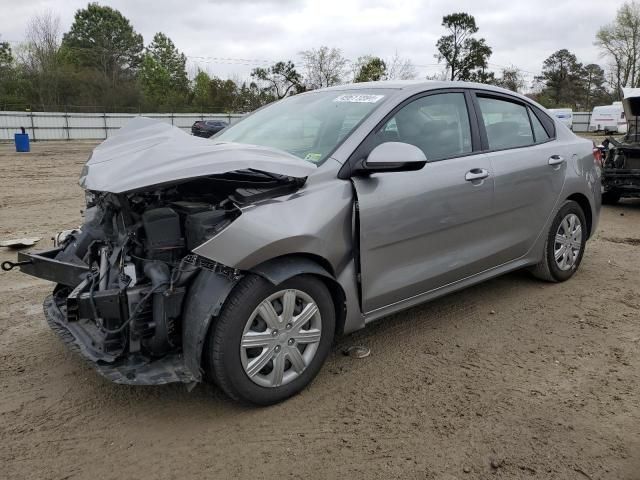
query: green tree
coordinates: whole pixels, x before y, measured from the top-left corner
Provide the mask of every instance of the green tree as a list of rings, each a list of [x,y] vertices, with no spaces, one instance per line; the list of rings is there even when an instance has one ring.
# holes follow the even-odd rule
[[[436,46],[439,52],[436,56],[438,62],[445,61],[450,80],[468,80],[485,81],[489,79],[485,71],[487,67],[488,60],[492,53],[492,49],[487,45],[484,38],[477,39],[472,36],[479,30],[472,15],[465,13],[454,13],[443,17],[442,25],[449,32],[438,40]]]
[[[156,106],[174,107],[184,105],[189,85],[186,69],[186,56],[177,49],[171,39],[162,33],[156,33],[151,44],[146,49],[138,76],[145,98],[146,103]]]
[[[0,72],[4,73],[13,67],[14,60],[11,48],[9,42],[0,42]]]
[[[251,77],[266,84],[265,91],[272,94],[278,99],[284,98],[293,91],[296,92],[301,89],[302,76],[296,71],[295,66],[291,61],[284,62],[280,61],[267,68],[255,68],[251,73]]]
[[[557,51],[547,58],[543,64],[542,75],[537,78],[544,86],[540,98],[541,103],[549,107],[577,107],[579,103],[582,94],[584,73],[582,64],[578,62],[577,57],[566,49],[562,49]]]
[[[21,73],[22,73],[15,61],[12,50],[9,43],[0,41],[0,110],[7,107],[14,108],[16,104],[22,104],[26,102],[25,93],[25,83]]]
[[[593,106],[610,103],[612,100],[611,96],[605,86],[606,82],[604,70],[597,64],[587,64],[583,70],[583,77],[582,82],[584,94],[583,104],[586,110],[591,111]]]
[[[481,83],[486,84],[495,85],[498,83],[498,79],[495,77],[495,73],[487,70],[484,67],[477,70],[471,72],[469,76],[466,80],[473,82]]]
[[[208,105],[209,85],[211,79],[209,75],[205,72],[199,69],[198,69],[197,73],[193,80],[192,93],[193,98],[192,103],[193,105],[202,109],[206,105]]]
[[[10,86],[14,77],[14,60],[11,48],[9,42],[0,42],[0,109],[3,109],[3,105],[10,103],[14,103],[13,100],[15,100],[13,90]]]
[[[141,35],[135,32],[128,19],[115,9],[95,3],[90,3],[87,8],[76,11],[73,23],[69,31],[64,35],[62,44],[68,58],[79,66],[91,68],[97,70],[112,87],[116,86],[121,79],[129,79],[133,78],[142,60],[143,44],[143,39]]]
[[[191,90],[192,96],[191,102],[195,110],[200,111],[235,112],[250,112],[276,99],[269,89],[260,88],[255,82],[239,84],[231,79],[225,80],[209,76],[206,72],[199,70],[193,81]]]
[[[267,104],[276,99],[271,94],[260,89],[255,82],[246,83],[244,81],[237,92],[233,105],[233,111],[240,113],[250,112]]]
[[[385,62],[381,58],[369,55],[365,56],[359,57],[356,66],[356,70],[354,78],[355,83],[375,81],[383,80],[387,78],[387,67]]]

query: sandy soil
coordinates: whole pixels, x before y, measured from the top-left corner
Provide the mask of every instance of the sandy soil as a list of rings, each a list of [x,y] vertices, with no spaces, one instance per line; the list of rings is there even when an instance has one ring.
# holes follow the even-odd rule
[[[590,242],[580,271],[570,282],[555,285],[538,282],[525,273],[514,273],[381,321],[366,330],[338,340],[328,362],[312,386],[285,404],[263,409],[241,407],[207,384],[188,393],[183,386],[129,387],[110,384],[66,348],[45,325],[40,302],[53,285],[15,272],[0,274],[0,478],[274,478],[453,478],[640,479],[640,201],[604,208],[598,232]],[[49,247],[52,233],[79,224],[83,197],[76,180],[92,143],[36,143],[31,154],[15,156],[10,145],[0,145],[0,238],[41,235],[40,248]],[[341,355],[343,347],[361,343],[371,348],[371,357],[358,360]],[[0,248],[0,260],[13,259],[16,253]]]

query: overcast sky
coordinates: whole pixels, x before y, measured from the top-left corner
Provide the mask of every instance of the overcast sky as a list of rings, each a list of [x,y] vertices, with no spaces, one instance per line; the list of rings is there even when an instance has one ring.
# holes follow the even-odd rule
[[[543,60],[556,50],[566,48],[575,53],[581,62],[605,64],[593,42],[596,30],[602,25],[611,22],[624,0],[436,0],[152,0],[113,0],[98,2],[119,9],[145,38],[145,45],[158,30],[166,33],[189,58],[190,71],[197,67],[222,77],[233,76],[246,79],[252,67],[283,59],[299,60],[298,51],[324,45],[341,48],[346,57],[353,59],[370,53],[386,59],[396,51],[414,63],[421,78],[442,70],[434,57],[436,40],[444,33],[441,24],[442,16],[452,12],[465,11],[474,15],[482,36],[494,50],[489,67],[498,70],[502,66],[515,65],[527,72],[528,78],[540,72]],[[0,0],[0,39],[12,41],[12,47],[23,39],[25,23],[30,16],[46,10],[59,15],[64,32],[69,28],[76,10],[86,6],[87,0]]]

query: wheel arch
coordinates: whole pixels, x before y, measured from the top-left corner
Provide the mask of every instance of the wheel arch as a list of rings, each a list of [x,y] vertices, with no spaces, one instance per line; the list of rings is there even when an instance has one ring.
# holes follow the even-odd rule
[[[310,253],[295,253],[272,258],[250,269],[250,272],[259,275],[275,285],[279,284],[298,275],[310,275],[322,281],[330,292],[334,306],[336,317],[336,327],[335,332],[337,336],[343,332],[346,318],[346,295],[342,287],[336,278],[330,262],[323,257]]]
[[[583,211],[587,224],[588,232],[587,239],[592,235],[593,218],[593,214],[591,205],[588,199],[584,194],[578,193],[574,193],[567,198],[567,200],[571,200],[576,202],[580,206]]]

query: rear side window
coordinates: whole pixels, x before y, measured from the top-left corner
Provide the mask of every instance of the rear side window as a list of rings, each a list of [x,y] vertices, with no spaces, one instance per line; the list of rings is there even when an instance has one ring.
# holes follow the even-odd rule
[[[548,141],[550,138],[544,127],[538,118],[533,111],[529,110],[534,135],[536,143],[542,143]]]
[[[478,101],[487,136],[489,149],[496,150],[520,147],[534,144],[534,136],[527,109],[524,105],[500,99],[484,97],[478,97]]]

